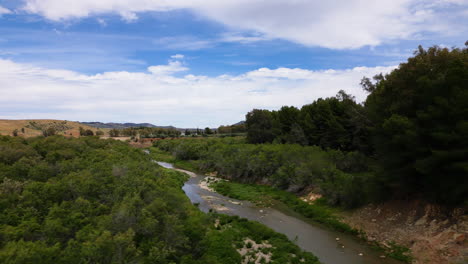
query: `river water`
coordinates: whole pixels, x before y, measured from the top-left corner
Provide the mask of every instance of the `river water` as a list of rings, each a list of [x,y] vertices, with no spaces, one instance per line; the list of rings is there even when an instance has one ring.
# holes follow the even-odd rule
[[[192,177],[182,186],[184,191],[193,204],[198,204],[201,211],[208,212],[211,208],[219,213],[231,215],[235,215],[262,223],[276,231],[284,234],[291,240],[304,250],[312,253],[318,257],[322,263],[327,264],[400,264],[402,263],[392,259],[380,257],[381,253],[371,249],[367,245],[360,242],[354,237],[330,230],[313,222],[286,208],[265,208],[259,207],[247,201],[241,201],[224,196],[212,191],[200,187],[199,183],[204,180],[206,176],[193,173],[189,171],[174,168],[172,164],[164,162],[156,162],[161,166],[170,169],[174,169],[188,174]]]

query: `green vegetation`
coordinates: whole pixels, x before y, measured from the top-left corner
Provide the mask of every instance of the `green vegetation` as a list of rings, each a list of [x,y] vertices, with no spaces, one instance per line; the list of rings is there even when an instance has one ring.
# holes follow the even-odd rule
[[[318,259],[310,254],[305,254],[294,244],[289,241],[285,235],[277,233],[265,226],[257,222],[248,221],[236,216],[216,215],[217,217],[215,230],[211,230],[205,242],[212,248],[219,252],[223,252],[222,259],[226,260],[221,263],[241,263],[241,258],[238,253],[232,251],[232,243],[238,249],[251,247],[251,243],[244,243],[244,239],[248,238],[258,243],[267,243],[272,247],[264,248],[260,251],[265,254],[272,253],[271,263],[283,264],[284,263],[305,263],[312,264],[319,263]],[[219,258],[221,259],[220,253]]]
[[[451,49],[433,47],[425,50],[420,47],[413,57],[386,76],[376,78],[376,83],[365,81],[367,90],[371,92],[365,103],[367,116],[372,125],[372,135],[374,152],[381,168],[380,175],[390,193],[398,197],[419,196],[431,201],[454,205],[462,203],[468,198],[468,48],[468,41],[465,49]]]
[[[121,136],[130,137],[134,137],[138,136],[141,138],[174,138],[180,136],[181,132],[175,129],[158,128],[144,127],[132,127],[128,128],[124,128],[120,129],[114,128],[109,131],[109,137],[117,137]]]
[[[94,136],[94,132],[92,130],[88,129],[84,129],[83,127],[79,127],[79,132],[80,136]]]
[[[452,49],[433,47],[426,50],[420,47],[414,56],[387,75],[376,75],[373,82],[365,77],[360,84],[370,93],[363,105],[357,104],[352,96],[340,91],[336,97],[318,100],[299,109],[285,106],[276,111],[254,109],[246,115],[247,139],[248,143],[295,143],[303,145],[319,146],[323,149],[335,149],[345,151],[358,151],[372,158],[379,166],[371,173],[378,174],[379,190],[385,197],[401,199],[423,199],[433,202],[451,205],[463,204],[468,196],[468,114],[468,44],[464,49]]]
[[[313,255],[303,252],[283,236],[259,224],[235,217],[201,213],[187,198],[181,188],[187,176],[181,173],[164,169],[152,162],[150,156],[119,141],[99,139],[95,137],[69,138],[55,136],[26,139],[0,136],[0,263],[178,263],[191,264],[240,263],[241,257],[237,250],[243,246],[243,241],[248,238],[260,243],[267,241],[271,245],[272,263],[299,263],[302,258],[309,263],[318,263]]]
[[[246,115],[246,139],[219,139],[191,141],[170,141],[156,142],[155,146],[174,155],[176,161],[190,161],[203,171],[215,171],[220,176],[236,182],[271,186],[297,194],[312,192],[322,194],[327,204],[350,208],[388,199],[418,199],[450,206],[458,206],[468,202],[468,92],[468,41],[464,49],[431,47],[427,51],[420,47],[414,56],[387,75],[377,75],[372,80],[365,78],[360,83],[369,94],[364,104],[356,103],[353,96],[341,91],[335,97],[318,100],[301,108],[285,106],[277,111],[254,109]],[[257,200],[264,195],[281,201],[301,214],[326,224],[335,221],[328,214],[289,195],[266,187],[233,183],[220,183],[215,186],[220,193],[242,199]],[[394,245],[391,256],[408,262],[407,249]],[[340,230],[339,221],[329,225]]]
[[[333,229],[338,231],[355,235],[359,234],[358,230],[352,228],[346,224],[342,223],[334,213],[332,209],[319,200],[311,204],[300,200],[297,196],[285,191],[282,191],[268,186],[252,184],[242,184],[224,181],[220,181],[210,185],[219,193],[232,198],[251,201],[261,205],[267,205],[272,203],[272,201],[278,201],[284,204],[288,207],[302,215],[315,221],[323,224]]]
[[[305,217],[313,220],[335,230],[354,235],[366,240],[366,235],[362,231],[354,229],[342,222],[336,215],[336,208],[331,208],[329,204],[352,207],[379,196],[375,192],[378,181],[369,173],[356,173],[365,167],[367,159],[358,153],[344,153],[340,151],[325,151],[317,147],[305,147],[297,145],[283,144],[271,144],[255,145],[243,143],[242,139],[236,138],[176,140],[159,141],[154,143],[157,148],[151,148],[154,159],[173,163],[180,168],[209,172],[217,171],[219,176],[233,181],[221,181],[210,184],[218,193],[240,200],[247,200],[263,206],[268,206],[274,203],[279,202]],[[376,248],[384,252],[390,257],[410,263],[411,259],[408,253],[408,249],[394,244],[389,248],[383,246],[376,242],[368,242]],[[323,194],[324,198],[318,199],[312,204],[299,199],[296,194],[311,191]]]
[[[356,152],[345,153],[335,150],[325,151],[318,147],[286,144],[266,144],[260,145],[246,144],[242,138],[228,138],[220,139],[208,138],[203,140],[197,139],[171,140],[154,142],[155,146],[174,155],[176,165],[182,161],[195,166],[198,171],[216,171],[222,177],[244,183],[262,183],[295,193],[299,193],[312,190],[325,196],[328,203],[332,205],[338,205],[348,207],[354,207],[379,198],[379,193],[375,188],[376,180],[372,174],[366,172],[369,168],[370,160],[363,155]]]
[[[245,135],[246,131],[246,126],[244,122],[240,122],[240,123],[228,126],[221,126],[217,129],[217,133],[221,135],[233,135],[231,136]]]

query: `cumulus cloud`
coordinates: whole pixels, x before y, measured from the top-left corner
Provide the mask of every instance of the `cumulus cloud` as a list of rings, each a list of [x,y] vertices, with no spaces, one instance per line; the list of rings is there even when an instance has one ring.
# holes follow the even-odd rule
[[[243,119],[245,114],[253,108],[277,109],[283,105],[294,105],[299,107],[321,97],[333,96],[342,89],[356,96],[358,100],[363,101],[366,95],[359,86],[359,82],[362,77],[388,72],[395,67],[360,67],[344,70],[332,70],[314,71],[303,69],[280,68],[276,69],[263,68],[237,75],[223,75],[212,77],[188,74],[184,76],[173,75],[190,70],[178,61],[171,61],[166,65],[157,65],[149,67],[147,72],[105,72],[93,75],[80,74],[72,71],[42,68],[0,59],[0,118],[52,118],[72,120],[82,120],[150,122],[163,125],[172,124],[180,127],[213,126],[233,123]]]
[[[257,33],[256,37],[236,34],[226,35],[225,40],[230,41],[248,42],[274,38],[284,39],[309,46],[319,46],[338,49],[357,48],[367,45],[378,45],[384,41],[413,38],[420,33],[429,31],[445,34],[455,30],[464,30],[459,26],[453,26],[454,23],[462,24],[467,22],[449,18],[458,12],[464,13],[468,7],[468,0],[394,0],[390,1],[358,0],[321,1],[301,0],[290,1],[278,0],[225,0],[221,1],[209,0],[173,0],[169,1],[161,0],[86,0],[74,1],[52,0],[25,0],[25,4],[22,9],[30,13],[39,14],[51,20],[57,21],[90,16],[105,13],[113,13],[120,14],[126,21],[133,21],[137,19],[137,13],[156,11],[162,12],[178,9],[188,9],[203,17],[216,21],[230,27],[233,31],[240,30]],[[447,16],[448,11],[453,15]]]
[[[8,9],[1,6],[0,7],[0,16],[4,14],[11,14],[12,12]]]

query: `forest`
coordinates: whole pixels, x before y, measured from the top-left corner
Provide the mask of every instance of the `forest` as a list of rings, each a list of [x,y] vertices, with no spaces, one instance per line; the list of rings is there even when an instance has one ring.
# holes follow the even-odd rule
[[[404,63],[390,73],[362,79],[361,85],[368,94],[366,101],[361,104],[356,102],[353,96],[341,91],[334,97],[319,99],[300,108],[285,106],[276,111],[254,109],[246,115],[245,128],[247,132],[246,140],[226,140],[157,142],[155,146],[173,153],[178,160],[196,160],[200,169],[217,171],[221,176],[249,183],[263,183],[296,193],[311,189],[324,195],[330,204],[353,207],[372,202],[393,199],[419,199],[452,206],[464,204],[468,196],[468,100],[468,44],[464,49],[432,47],[426,50],[421,47]]]
[[[132,263],[237,264],[249,256],[241,256],[237,249],[249,247],[245,242],[247,238],[258,243],[269,243],[272,247],[262,249],[262,253],[269,255],[272,263],[318,263],[317,258],[301,250],[284,236],[258,223],[239,218],[212,213],[204,214],[186,197],[181,188],[188,176],[181,173],[164,169],[152,161],[150,156],[138,149],[132,148],[126,143],[109,139],[105,140],[94,137],[68,138],[56,136],[28,138],[0,136],[0,263],[44,264],[55,263]]]
[[[346,152],[357,151],[371,158],[377,165],[375,172],[390,197],[405,198],[423,198],[433,202],[449,204],[461,204],[468,195],[468,159],[468,81],[468,46],[463,49],[448,49],[435,46],[425,50],[420,46],[414,56],[387,75],[376,75],[373,79],[363,78],[361,85],[369,94],[364,104],[357,104],[353,97],[340,90],[336,97],[318,100],[299,109],[286,106],[277,111],[259,110],[255,109],[246,115],[247,139],[248,143],[259,143],[272,142],[319,146],[323,149],[341,150]]]

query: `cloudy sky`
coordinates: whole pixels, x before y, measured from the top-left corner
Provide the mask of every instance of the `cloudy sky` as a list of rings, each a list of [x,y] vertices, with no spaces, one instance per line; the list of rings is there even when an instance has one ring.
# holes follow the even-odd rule
[[[45,0],[0,0],[0,119],[26,119],[47,118],[86,121],[121,122],[148,122],[159,125],[174,125],[180,127],[215,127],[240,121],[253,108],[277,109],[283,105],[303,106],[320,97],[334,96],[341,89],[356,96],[357,101],[365,100],[366,95],[358,85],[362,77],[388,72],[407,59],[420,43],[425,47],[436,45],[451,47],[462,47],[468,38],[468,0],[332,0],[328,1],[304,0]]]

